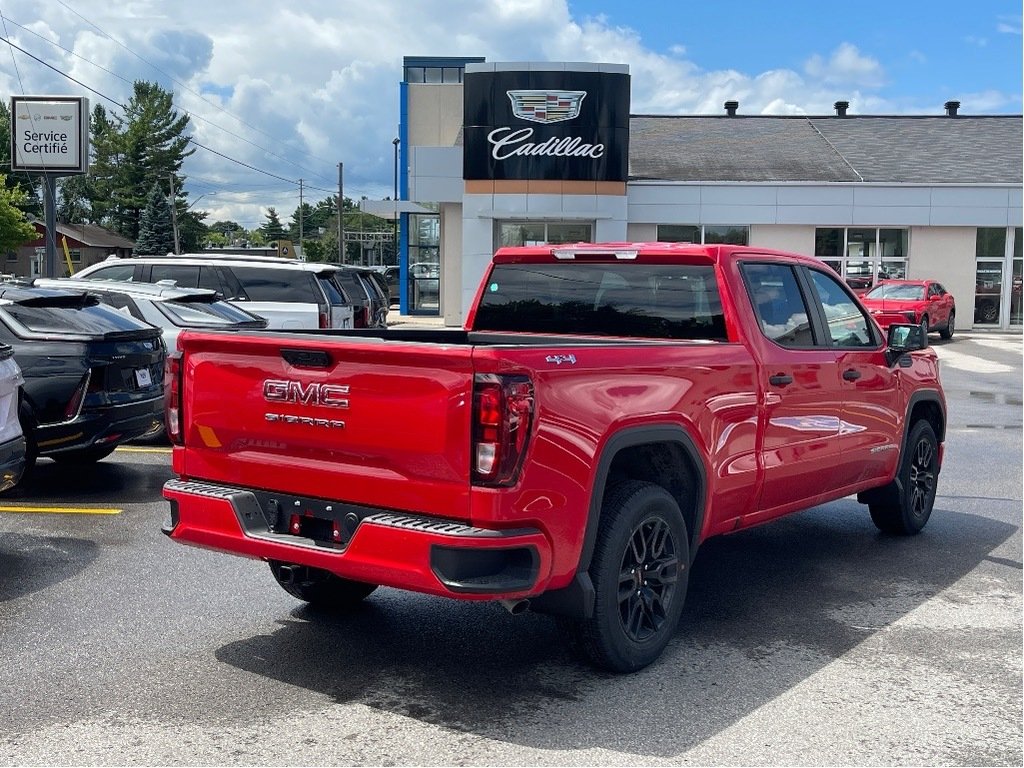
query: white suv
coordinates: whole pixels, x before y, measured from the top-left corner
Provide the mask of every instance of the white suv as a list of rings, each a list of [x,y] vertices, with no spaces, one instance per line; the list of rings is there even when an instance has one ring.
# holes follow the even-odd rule
[[[332,278],[337,266],[274,258],[207,254],[184,254],[163,256],[112,257],[79,271],[72,278],[86,280],[111,280],[152,283],[170,280],[178,287],[212,289],[229,301],[267,320],[269,329],[308,329],[351,328],[353,321],[352,306],[337,288]]]

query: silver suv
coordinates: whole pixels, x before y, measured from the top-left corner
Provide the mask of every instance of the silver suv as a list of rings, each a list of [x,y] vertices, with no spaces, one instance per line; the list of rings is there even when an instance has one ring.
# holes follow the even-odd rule
[[[112,257],[82,270],[72,277],[81,280],[113,280],[146,283],[172,281],[178,287],[212,289],[229,301],[267,320],[270,329],[310,329],[351,328],[353,324],[353,309],[332,278],[338,268],[330,265],[267,257],[208,254],[184,254],[163,256]]]

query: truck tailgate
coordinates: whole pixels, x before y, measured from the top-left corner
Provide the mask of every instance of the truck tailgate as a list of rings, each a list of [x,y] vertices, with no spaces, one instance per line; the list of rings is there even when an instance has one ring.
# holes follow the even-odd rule
[[[469,519],[470,427],[473,377],[470,346],[451,346],[297,334],[233,335],[229,346],[215,333],[185,332],[178,343],[185,356],[183,368],[184,438],[187,451],[177,451],[175,471],[187,478],[455,518]]]

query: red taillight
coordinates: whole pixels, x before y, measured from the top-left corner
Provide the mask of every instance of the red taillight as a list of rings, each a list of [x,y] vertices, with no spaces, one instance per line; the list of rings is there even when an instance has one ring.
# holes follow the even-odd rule
[[[516,481],[528,441],[534,406],[533,387],[529,379],[522,376],[503,376],[487,374],[475,377],[473,408],[473,477],[476,482],[489,485],[511,485]]]
[[[87,392],[90,391],[90,383],[92,379],[91,371],[88,371],[82,378],[71,398],[66,405],[64,413],[64,421],[70,421],[76,418],[79,414]],[[98,391],[98,386],[91,391]]]
[[[165,401],[165,420],[168,439],[173,443],[179,445],[183,444],[182,424],[181,379],[181,352],[176,352],[166,356],[164,385]]]
[[[329,311],[324,311],[322,307],[319,316],[319,329],[330,329],[330,316]]]

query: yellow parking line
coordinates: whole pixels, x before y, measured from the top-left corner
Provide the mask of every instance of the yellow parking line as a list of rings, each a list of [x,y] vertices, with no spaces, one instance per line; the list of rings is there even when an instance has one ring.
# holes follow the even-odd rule
[[[21,513],[46,513],[69,514],[82,514],[113,515],[120,514],[123,510],[119,508],[75,507],[20,506],[6,505],[0,505],[0,513],[6,512]]]
[[[147,447],[127,446],[123,445],[116,448],[116,452],[143,453],[170,454],[173,450],[168,447]]]

